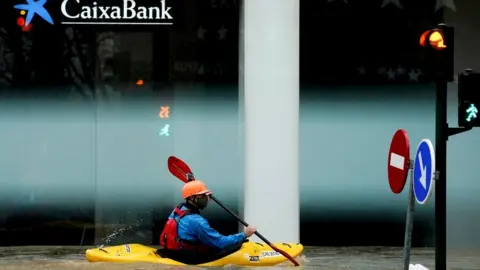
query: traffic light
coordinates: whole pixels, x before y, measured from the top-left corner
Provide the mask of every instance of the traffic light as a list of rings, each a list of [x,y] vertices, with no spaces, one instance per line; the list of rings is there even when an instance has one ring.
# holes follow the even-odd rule
[[[467,70],[459,75],[458,82],[458,118],[459,126],[464,127],[480,127],[480,116],[479,112],[480,108],[480,96],[478,95],[478,91],[480,88],[480,73],[475,73],[471,70]]]
[[[449,27],[444,24],[439,24],[437,28],[430,29],[422,33],[419,43],[424,48],[423,53],[424,61],[423,66],[425,75],[430,79],[435,81],[439,79],[443,79],[449,82],[453,81],[453,71],[454,73],[453,65],[454,53],[453,55],[454,47],[454,32],[453,27]]]

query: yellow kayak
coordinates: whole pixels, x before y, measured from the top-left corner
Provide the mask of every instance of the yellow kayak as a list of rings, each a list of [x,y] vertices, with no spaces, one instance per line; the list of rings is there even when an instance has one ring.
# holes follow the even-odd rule
[[[91,262],[119,262],[123,263],[132,262],[144,262],[178,266],[186,264],[167,258],[165,258],[156,253],[157,249],[139,244],[128,244],[124,245],[89,249],[86,252],[86,259]],[[285,257],[274,251],[267,245],[263,243],[251,242],[245,242],[240,249],[226,256],[216,260],[198,265],[208,267],[216,267],[228,265],[249,266],[272,266],[287,261]],[[286,252],[293,257],[300,256],[304,248],[302,244],[284,243],[274,243],[275,246]]]

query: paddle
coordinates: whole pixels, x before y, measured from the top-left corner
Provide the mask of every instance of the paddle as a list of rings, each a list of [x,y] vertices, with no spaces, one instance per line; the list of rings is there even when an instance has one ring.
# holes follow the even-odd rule
[[[182,181],[186,183],[190,181],[194,181],[195,179],[193,174],[191,170],[187,164],[183,161],[176,157],[170,156],[168,159],[168,168],[171,173],[175,176]],[[294,258],[284,251],[278,248],[258,232],[255,232],[256,237],[257,236],[274,250],[282,255],[292,262],[296,266],[300,266],[298,262]],[[246,227],[250,226],[249,225],[224,205],[216,198],[212,195],[209,197],[215,202],[222,208],[235,218],[242,224]]]

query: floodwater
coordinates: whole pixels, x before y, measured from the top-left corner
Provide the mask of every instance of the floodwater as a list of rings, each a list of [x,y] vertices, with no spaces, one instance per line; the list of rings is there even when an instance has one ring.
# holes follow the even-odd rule
[[[71,246],[67,247],[35,246],[23,247],[0,247],[0,269],[31,270],[37,270],[47,269],[51,270],[64,269],[73,269],[77,270],[90,269],[122,269],[201,269],[197,267],[176,267],[148,264],[125,264],[103,263],[90,263],[85,260],[84,253],[88,247]],[[402,248],[380,247],[346,247],[342,248],[324,247],[306,247],[303,256],[299,258],[303,269],[311,270],[316,269],[380,269],[384,270],[391,269],[403,269]],[[470,250],[466,251],[449,251],[449,269],[480,269],[480,250]],[[434,249],[413,249],[411,263],[421,264],[430,269],[434,269]],[[289,264],[272,267],[263,267],[263,269],[278,269],[287,268]],[[235,269],[235,267],[227,265],[226,269]]]

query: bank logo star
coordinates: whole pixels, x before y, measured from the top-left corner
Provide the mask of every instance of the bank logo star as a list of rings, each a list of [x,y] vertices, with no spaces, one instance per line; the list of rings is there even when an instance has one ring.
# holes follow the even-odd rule
[[[28,26],[36,13],[39,16],[44,20],[50,24],[53,25],[53,20],[48,12],[45,8],[44,6],[47,0],[37,0],[39,1],[31,0],[26,0],[27,4],[19,4],[14,6],[15,10],[16,9],[27,11],[27,13],[25,22],[25,26]]]

